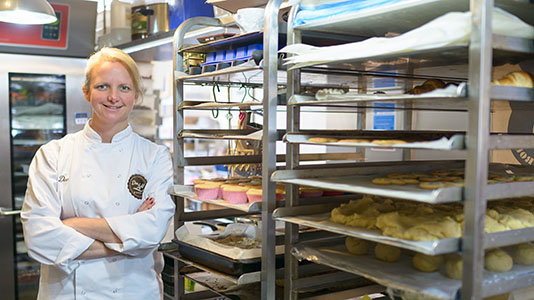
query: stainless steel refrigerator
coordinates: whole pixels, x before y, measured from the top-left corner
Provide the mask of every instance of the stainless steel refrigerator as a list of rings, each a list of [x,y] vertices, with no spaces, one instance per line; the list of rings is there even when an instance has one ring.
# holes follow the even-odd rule
[[[20,209],[23,202],[28,176],[28,168],[32,158],[40,146],[51,140],[60,138],[66,134],[80,130],[91,115],[90,106],[83,96],[82,89],[86,59],[0,53],[0,180],[1,186],[0,203],[0,283],[1,299],[16,299],[23,300],[36,298],[39,278],[39,265],[27,255],[20,220]]]

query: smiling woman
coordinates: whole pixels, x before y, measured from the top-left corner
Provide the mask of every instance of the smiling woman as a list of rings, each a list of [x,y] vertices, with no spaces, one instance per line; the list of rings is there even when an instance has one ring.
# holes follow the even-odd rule
[[[167,148],[157,145],[133,132],[128,120],[128,116],[137,100],[141,97],[141,81],[137,67],[132,58],[119,49],[104,48],[89,57],[83,89],[85,98],[92,105],[93,115],[82,131],[71,134],[42,146],[35,155],[28,172],[28,186],[21,214],[26,245],[30,256],[42,264],[38,299],[74,299],[82,296],[91,299],[162,299],[162,283],[160,275],[163,265],[163,257],[156,249],[166,233],[169,222],[174,212],[174,204],[167,192],[172,183],[172,164]]]
[[[93,111],[93,117],[90,125],[101,137],[103,142],[107,143],[111,142],[111,138],[117,133],[125,129],[128,125],[128,116],[141,94],[141,81],[137,68],[133,68],[135,62],[126,54],[120,50],[112,48],[104,48],[89,58],[88,66],[86,70],[86,81],[83,89],[85,97],[91,104]]]

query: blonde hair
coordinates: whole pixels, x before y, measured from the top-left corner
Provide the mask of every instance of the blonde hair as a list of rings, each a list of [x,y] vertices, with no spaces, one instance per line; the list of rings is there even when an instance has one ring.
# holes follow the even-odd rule
[[[116,48],[111,48],[105,47],[94,53],[89,57],[85,71],[85,81],[83,86],[84,90],[89,91],[91,82],[92,71],[95,66],[101,63],[106,62],[116,62],[120,63],[125,67],[129,74],[133,82],[135,92],[138,96],[138,101],[142,100],[143,95],[142,90],[143,89],[142,82],[139,72],[138,68],[135,62],[128,54],[121,50]]]

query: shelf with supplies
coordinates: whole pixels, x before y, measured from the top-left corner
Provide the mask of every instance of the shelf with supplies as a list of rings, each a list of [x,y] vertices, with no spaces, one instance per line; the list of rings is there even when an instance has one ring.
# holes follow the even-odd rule
[[[497,272],[488,271],[484,260],[485,252],[501,246],[509,254],[519,244],[534,241],[531,229],[534,225],[527,222],[513,229],[489,231],[482,225],[493,220],[484,214],[492,215],[492,209],[504,214],[499,205],[510,205],[510,209],[525,210],[526,218],[534,219],[534,212],[528,209],[534,189],[534,179],[530,166],[517,166],[490,162],[490,150],[528,149],[534,142],[531,132],[519,133],[492,132],[490,123],[494,113],[511,109],[494,100],[503,100],[528,105],[534,101],[533,82],[509,84],[492,77],[492,67],[521,63],[534,59],[534,4],[522,1],[495,0],[495,9],[486,1],[405,0],[370,3],[347,2],[318,7],[314,12],[308,3],[293,6],[289,14],[287,46],[279,52],[288,54],[284,62],[288,71],[288,109],[287,131],[284,140],[287,144],[286,170],[276,170],[270,179],[289,186],[285,206],[275,210],[273,218],[286,222],[286,265],[285,298],[298,299],[291,278],[298,277],[299,271],[293,267],[297,260],[307,260],[366,277],[388,288],[389,294],[408,299],[427,296],[439,299],[480,299],[529,287],[533,274],[528,267],[510,259],[510,269]],[[331,109],[353,109],[356,121],[369,126],[368,114],[380,121],[380,112],[388,107],[391,115],[402,116],[401,122],[386,129],[376,126],[372,132],[363,127],[353,130],[301,129],[303,107],[315,107]],[[397,149],[400,155],[390,161],[385,154],[373,162],[358,162],[349,167],[319,166],[307,168],[299,161],[300,147],[306,144],[351,148],[371,148],[371,152],[386,148]],[[441,212],[449,209],[461,212],[461,222],[454,223],[460,231],[443,239],[416,240],[407,238],[411,224],[407,215],[422,222],[424,213],[409,210],[410,205],[428,208],[427,217],[434,216],[430,211]],[[348,240],[340,239],[337,244],[330,241],[301,241],[298,229],[302,225],[377,244],[391,246],[403,250],[399,261],[392,263],[379,260],[372,253],[361,256],[349,253]],[[322,90],[313,95],[300,93],[302,68],[320,68],[335,75],[340,70],[352,71],[359,79],[357,87]],[[425,113],[431,116],[461,114],[468,119],[463,129],[447,132],[448,146],[422,142],[438,139],[417,137],[416,123]],[[354,200],[343,205],[329,204],[303,206],[296,192],[303,186],[354,193]],[[371,37],[366,40],[327,47],[319,47],[303,44],[300,36],[309,31]],[[432,257],[448,254],[438,271],[427,273],[416,271],[411,263],[414,252]],[[458,264],[463,268],[463,280],[446,277],[444,265],[452,260],[451,253],[460,253],[465,259]],[[372,89],[372,79],[382,71],[391,82],[391,90]],[[462,152],[461,160],[436,157],[445,152]],[[383,216],[379,227],[360,225]],[[367,205],[358,199],[378,199],[376,206]],[[441,160],[426,161],[417,157],[424,150],[426,156]],[[526,203],[525,209],[513,206],[522,201]],[[425,183],[429,174],[436,183]],[[343,215],[334,222],[334,213]],[[424,84],[433,82],[437,85],[431,88]],[[520,35],[511,28],[522,28]],[[397,223],[399,233],[391,228]],[[453,30],[445,24],[458,26]]]
[[[274,208],[265,204],[267,196],[274,185],[269,179],[271,173],[276,167],[277,160],[284,160],[283,156],[275,154],[274,143],[281,140],[285,130],[277,130],[275,122],[265,116],[270,113],[276,114],[276,105],[282,101],[278,96],[278,85],[285,85],[285,71],[271,70],[271,66],[259,66],[258,57],[252,57],[252,50],[261,49],[265,39],[265,32],[257,32],[246,34],[237,34],[226,38],[192,46],[186,45],[185,38],[193,28],[219,28],[223,33],[228,28],[216,18],[196,17],[184,21],[174,34],[173,47],[173,64],[174,104],[174,142],[175,180],[174,185],[169,191],[176,204],[175,230],[179,228],[186,222],[223,218],[234,219],[252,215],[257,215],[262,225],[258,233],[261,237],[262,244],[259,262],[275,261],[275,224],[271,217],[263,219],[261,212],[270,211],[269,216]],[[250,177],[262,174],[261,184],[263,202],[240,204],[232,204],[222,200],[201,200],[205,204],[215,205],[223,209],[191,211],[185,211],[184,202],[189,200],[198,201],[192,186],[185,184],[185,167],[224,165],[228,170],[226,179]],[[250,284],[262,285],[261,289],[254,288],[262,299],[274,299],[275,287],[274,266],[262,265],[271,270],[266,277],[262,270],[233,278],[197,259],[175,258],[175,270],[185,265],[192,265],[203,271],[200,277],[175,272],[175,285],[183,285],[184,275],[198,282],[204,281],[200,278],[218,276],[235,287]],[[184,84],[228,86],[228,102],[206,101],[202,105],[195,101],[187,101],[184,91]],[[187,114],[198,113],[197,110],[225,111],[229,129],[216,129],[212,126],[199,129],[188,128],[185,120]],[[223,141],[228,148],[226,154],[220,153],[191,157],[185,156],[184,145],[185,140]],[[257,103],[250,103],[256,99],[247,92],[247,88],[262,88],[266,86],[275,86],[274,103],[270,100]],[[230,101],[230,88],[245,88],[244,104]],[[194,294],[185,295],[183,290],[178,290],[173,299],[186,299]],[[279,79],[267,79],[264,74],[274,71]],[[267,93],[264,88],[262,99],[270,99],[272,90]],[[272,51],[268,47],[260,53],[266,55]],[[230,115],[232,112],[240,114],[238,118]],[[262,287],[268,280],[269,288]],[[217,290],[219,294],[228,295]],[[227,54],[235,55],[230,58]]]

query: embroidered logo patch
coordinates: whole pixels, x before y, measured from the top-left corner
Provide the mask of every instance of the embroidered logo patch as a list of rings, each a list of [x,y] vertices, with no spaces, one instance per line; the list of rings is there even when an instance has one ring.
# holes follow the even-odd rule
[[[146,178],[139,174],[134,174],[129,178],[128,183],[128,188],[130,192],[135,198],[140,199],[142,198],[142,195],[147,182]]]

